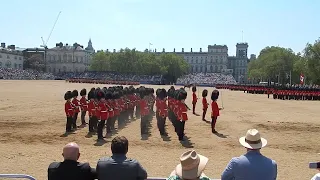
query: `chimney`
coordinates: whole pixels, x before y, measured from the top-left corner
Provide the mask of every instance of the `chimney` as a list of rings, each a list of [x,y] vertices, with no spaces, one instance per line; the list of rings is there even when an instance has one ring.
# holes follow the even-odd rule
[[[202,48],[200,48],[200,52],[202,52]]]
[[[1,43],[1,47],[4,48],[5,48],[5,43]]]
[[[191,47],[191,51],[192,53],[192,49]]]
[[[113,53],[117,52],[116,51],[116,49],[113,49]]]
[[[175,53],[175,49],[174,47],[174,51]]]
[[[182,52],[184,52],[184,48],[182,48]]]
[[[165,52],[165,48],[163,48],[163,52]]]
[[[8,49],[15,50],[15,45],[10,45],[9,44]]]

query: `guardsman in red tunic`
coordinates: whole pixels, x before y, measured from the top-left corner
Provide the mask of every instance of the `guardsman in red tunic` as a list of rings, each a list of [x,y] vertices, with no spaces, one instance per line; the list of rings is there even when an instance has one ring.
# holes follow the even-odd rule
[[[187,93],[184,89],[180,89],[177,96],[177,107],[175,111],[176,111],[177,119],[177,134],[180,142],[184,140],[184,138],[185,123],[188,119],[187,113],[188,109],[185,103],[185,99],[187,98]]]
[[[95,98],[95,93],[94,91],[96,90],[91,90],[88,94],[89,103],[88,104],[89,123],[89,133],[93,133],[93,132],[97,131],[97,126],[98,122],[97,113],[96,115],[97,107],[98,103]]]
[[[67,118],[66,125],[66,133],[72,132],[72,128],[74,112],[73,106],[71,102],[72,97],[72,93],[71,91],[67,91],[64,96],[65,101],[66,99],[65,106],[65,113]]]
[[[217,130],[216,132],[215,127],[218,116],[220,116],[220,110],[222,110],[222,108],[219,108],[217,102],[216,102],[219,96],[219,92],[218,90],[214,90],[211,95],[211,99],[212,101],[211,105],[212,111],[211,116],[212,120],[211,123],[212,133],[217,133]]]
[[[173,110],[173,106],[174,94],[175,90],[173,86],[172,85],[168,91],[167,90],[168,100],[168,118],[173,124],[174,125],[173,117],[174,115]]]
[[[196,114],[195,111],[197,101],[197,97],[196,92],[197,91],[196,86],[193,86],[192,89],[193,94],[192,95],[192,103],[193,107],[192,111],[193,109],[193,114]]]
[[[159,99],[160,101],[159,97],[161,90],[162,89],[157,89],[156,92],[155,107],[156,105],[156,119],[158,123],[159,117]]]
[[[123,126],[125,121],[124,117],[125,119],[125,104],[124,99],[123,92],[121,89],[119,92],[120,99],[119,97],[118,104],[119,102],[120,114],[118,120],[118,129],[119,127],[122,128]]]
[[[151,112],[154,114],[155,113],[154,110],[154,106],[156,98],[154,94],[154,89],[152,88],[150,88],[150,99],[151,103],[150,101],[151,108]]]
[[[87,124],[85,120],[86,113],[88,109],[88,102],[87,102],[88,100],[86,98],[87,93],[86,89],[82,89],[80,92],[81,99],[80,100],[81,114],[81,118],[82,126],[85,126]]]
[[[158,118],[157,121],[157,125],[161,136],[165,136],[168,134],[165,131],[165,126],[166,118],[168,115],[168,108],[166,100],[167,96],[167,93],[165,89],[161,89],[159,93],[157,107]]]
[[[105,95],[104,91],[100,90],[98,90],[96,96],[99,101],[97,109],[98,111],[100,116],[100,120],[98,124],[97,131],[98,136],[98,140],[103,140],[103,130],[105,123],[105,122],[109,117],[109,111],[106,105]]]
[[[135,90],[133,86],[132,85],[129,89],[128,100],[129,100],[128,111],[128,115],[129,119],[133,120],[134,119],[133,114],[134,116],[134,107],[136,102],[135,101],[134,92]]]
[[[202,101],[203,109],[202,120],[205,121],[206,121],[205,116],[206,118],[206,114],[208,107],[209,103],[208,105],[207,100],[206,98],[208,93],[208,90],[204,89],[202,93],[202,98],[203,96]]]
[[[72,125],[73,129],[77,129],[77,124],[76,126],[77,122],[78,114],[80,111],[80,106],[78,98],[77,100],[78,95],[79,95],[77,90],[73,90],[72,92],[72,96],[73,98],[71,102],[72,102],[74,109],[73,123]]]
[[[109,115],[106,121],[106,130],[107,134],[110,133],[111,133],[111,129],[112,123],[114,116],[113,105],[112,107],[113,96],[112,92],[110,90],[106,90],[105,93],[105,100],[106,98],[105,104],[108,110],[108,115]]]
[[[146,96],[146,92],[147,93],[145,88],[141,88],[140,90],[140,94],[141,100],[140,99],[141,121],[141,125],[140,123],[141,131],[141,135],[147,134],[148,133],[147,130],[148,116],[150,112],[148,104],[148,97]]]
[[[115,123],[117,119],[118,119],[120,114],[120,110],[119,99],[120,99],[119,92],[115,91],[114,93],[113,91],[113,103],[112,105],[114,109],[113,108],[114,112],[114,117],[111,125],[111,129],[114,130],[115,128]],[[118,130],[119,128],[119,124],[118,125]],[[119,120],[117,121],[119,122]]]

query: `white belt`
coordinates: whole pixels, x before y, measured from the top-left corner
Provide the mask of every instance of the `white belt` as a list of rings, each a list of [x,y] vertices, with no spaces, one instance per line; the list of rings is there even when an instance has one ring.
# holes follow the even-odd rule
[[[67,109],[70,110],[74,110],[72,109]]]
[[[108,112],[106,111],[100,111],[103,112]]]

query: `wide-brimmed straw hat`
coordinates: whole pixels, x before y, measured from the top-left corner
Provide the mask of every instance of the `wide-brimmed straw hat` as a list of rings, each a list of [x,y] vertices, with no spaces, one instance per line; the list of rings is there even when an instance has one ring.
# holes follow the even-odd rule
[[[239,141],[241,145],[249,149],[260,149],[266,146],[267,144],[267,140],[261,137],[259,131],[255,129],[249,129],[246,134],[246,136],[240,138]]]
[[[180,160],[180,164],[177,165],[175,171],[178,176],[184,179],[194,179],[201,176],[202,173],[205,168],[208,161],[208,158],[199,154],[197,154],[197,152],[193,150],[189,150],[181,155]]]

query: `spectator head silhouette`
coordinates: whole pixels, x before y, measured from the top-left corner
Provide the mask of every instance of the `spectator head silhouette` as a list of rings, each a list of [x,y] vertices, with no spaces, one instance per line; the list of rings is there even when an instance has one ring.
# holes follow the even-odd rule
[[[78,144],[77,144],[73,142],[71,142],[64,146],[62,156],[63,156],[65,160],[72,160],[77,161],[79,159],[80,155],[79,148]]]
[[[122,136],[119,136],[115,137],[112,141],[111,146],[111,150],[113,154],[127,154],[128,150],[128,139],[127,141],[126,137]]]

